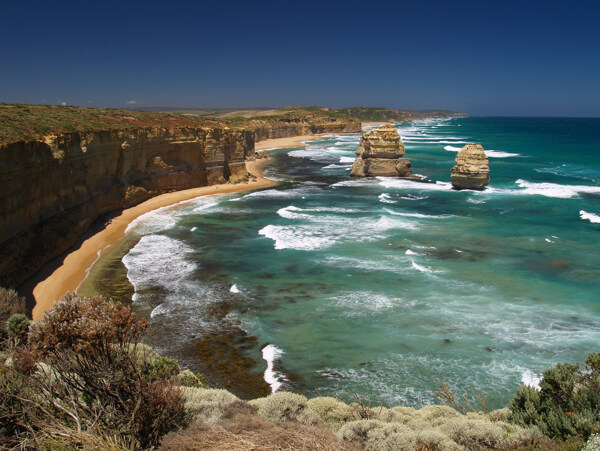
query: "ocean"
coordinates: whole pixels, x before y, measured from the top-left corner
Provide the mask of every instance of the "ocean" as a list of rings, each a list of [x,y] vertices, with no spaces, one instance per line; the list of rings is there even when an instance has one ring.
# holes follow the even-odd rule
[[[336,396],[349,401],[356,396],[370,404],[421,406],[438,402],[434,395],[438,382],[445,382],[460,394],[485,396],[489,407],[505,407],[520,384],[536,384],[543,371],[559,362],[583,363],[588,354],[600,350],[600,119],[542,118],[458,118],[397,125],[414,172],[436,182],[427,184],[391,178],[350,179],[349,173],[361,135],[332,135],[307,143],[306,147],[273,150],[264,175],[282,182],[277,186],[259,191],[200,198],[145,214],[127,228],[131,246],[122,259],[134,291],[133,307],[151,320],[146,342],[195,370],[207,372],[214,382],[245,394],[243,386],[265,380],[267,391],[287,388],[312,396]],[[450,173],[457,151],[467,142],[482,143],[490,160],[491,183],[483,192],[451,190]]]

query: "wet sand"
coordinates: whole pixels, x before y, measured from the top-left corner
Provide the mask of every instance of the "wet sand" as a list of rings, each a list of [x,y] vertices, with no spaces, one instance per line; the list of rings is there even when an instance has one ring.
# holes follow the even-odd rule
[[[110,221],[107,226],[81,243],[80,247],[69,253],[58,267],[46,278],[34,286],[33,293],[35,304],[32,313],[33,321],[39,321],[48,309],[68,292],[75,292],[86,278],[92,265],[117,242],[125,235],[125,230],[130,223],[141,215],[159,208],[164,207],[205,195],[225,194],[268,187],[273,185],[277,182],[264,178],[261,167],[269,160],[263,158],[252,161],[246,161],[247,171],[257,179],[246,183],[234,184],[224,184],[201,187],[159,195],[131,208],[124,210]],[[306,135],[287,138],[271,139],[256,143],[255,150],[261,150],[301,146],[303,142],[320,138],[323,135]]]
[[[124,236],[127,226],[135,219],[141,215],[156,209],[206,195],[223,194],[267,187],[278,183],[263,177],[261,168],[268,160],[264,158],[246,162],[248,172],[257,179],[246,183],[213,185],[164,194],[150,199],[136,206],[122,211],[120,215],[112,219],[104,229],[84,241],[79,248],[68,254],[60,266],[47,278],[35,286],[33,293],[36,303],[32,313],[34,322],[40,320],[45,312],[59,299],[68,292],[74,292],[86,278],[90,268],[103,253],[109,250],[111,246]]]

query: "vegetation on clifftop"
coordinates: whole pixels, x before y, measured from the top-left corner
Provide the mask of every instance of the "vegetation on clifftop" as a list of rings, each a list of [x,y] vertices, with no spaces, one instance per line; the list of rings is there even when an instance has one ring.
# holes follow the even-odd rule
[[[247,402],[224,390],[208,388],[202,376],[181,369],[175,360],[161,356],[139,341],[147,326],[146,321],[138,319],[130,309],[99,297],[85,298],[68,295],[47,312],[43,320],[30,326],[17,313],[10,317],[10,339],[3,342],[0,363],[0,449],[37,449],[60,450],[87,449],[114,450],[159,448],[164,450],[185,449],[277,450],[282,449],[347,450],[404,450],[435,451],[458,450],[580,450],[589,434],[598,432],[599,356],[592,353],[586,368],[560,365],[544,374],[540,390],[523,397],[521,388],[508,409],[462,412],[447,406],[427,406],[423,408],[370,406],[359,400],[351,405],[330,397],[307,398],[299,394],[281,392]],[[553,417],[573,419],[572,428],[553,430]],[[576,420],[575,413],[590,413],[586,421]],[[4,289],[3,294],[13,299],[14,292]]]
[[[214,121],[209,121],[202,117],[160,112],[135,111],[97,108],[88,108],[69,106],[15,104],[1,103],[0,108],[0,144],[22,140],[38,140],[51,133],[82,132],[104,130],[128,130],[145,127],[197,127],[207,125],[214,125]]]
[[[290,123],[294,122],[313,124],[340,121],[379,121],[404,122],[432,117],[458,117],[466,115],[446,110],[414,111],[364,107],[340,108],[289,106],[278,109],[218,110],[182,110],[150,111],[89,108],[70,106],[13,104],[0,103],[0,144],[24,140],[39,140],[49,134],[106,130],[129,130],[145,127],[199,127],[219,124],[254,128],[258,120],[277,123]]]

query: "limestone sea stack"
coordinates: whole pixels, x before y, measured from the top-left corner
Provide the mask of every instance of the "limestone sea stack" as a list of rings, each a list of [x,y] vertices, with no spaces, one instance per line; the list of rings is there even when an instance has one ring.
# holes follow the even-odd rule
[[[411,164],[409,160],[404,157],[405,151],[404,146],[396,129],[391,125],[385,125],[376,129],[363,133],[357,152],[356,150],[357,157],[352,167],[350,176],[357,177],[384,176],[414,177],[411,172],[410,168]]]
[[[465,189],[482,190],[489,184],[490,180],[489,162],[483,147],[479,144],[470,143],[465,145],[458,153],[455,160],[457,164],[451,170],[451,180],[452,184],[455,189]]]

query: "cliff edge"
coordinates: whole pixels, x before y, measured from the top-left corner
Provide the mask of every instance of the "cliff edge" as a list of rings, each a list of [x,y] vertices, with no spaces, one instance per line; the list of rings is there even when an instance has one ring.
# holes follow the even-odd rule
[[[17,286],[51,259],[66,251],[92,223],[108,213],[127,208],[162,193],[220,183],[241,181],[248,177],[244,160],[254,155],[254,133],[250,130],[191,120],[177,121],[170,115],[156,115],[149,121],[137,120],[134,113],[66,107],[72,111],[60,110],[62,116],[86,117],[87,123],[70,124],[72,132],[59,124],[53,126],[58,132],[44,133],[44,125],[31,118],[31,112],[25,116],[30,122],[29,128],[13,126],[10,134],[3,134],[0,146],[0,208],[3,213],[0,219],[0,286]],[[22,109],[0,104],[1,117],[15,117],[19,125],[28,124],[16,114]],[[30,110],[56,118],[56,114],[46,111],[52,107],[26,106]],[[90,121],[91,114],[98,122]]]

